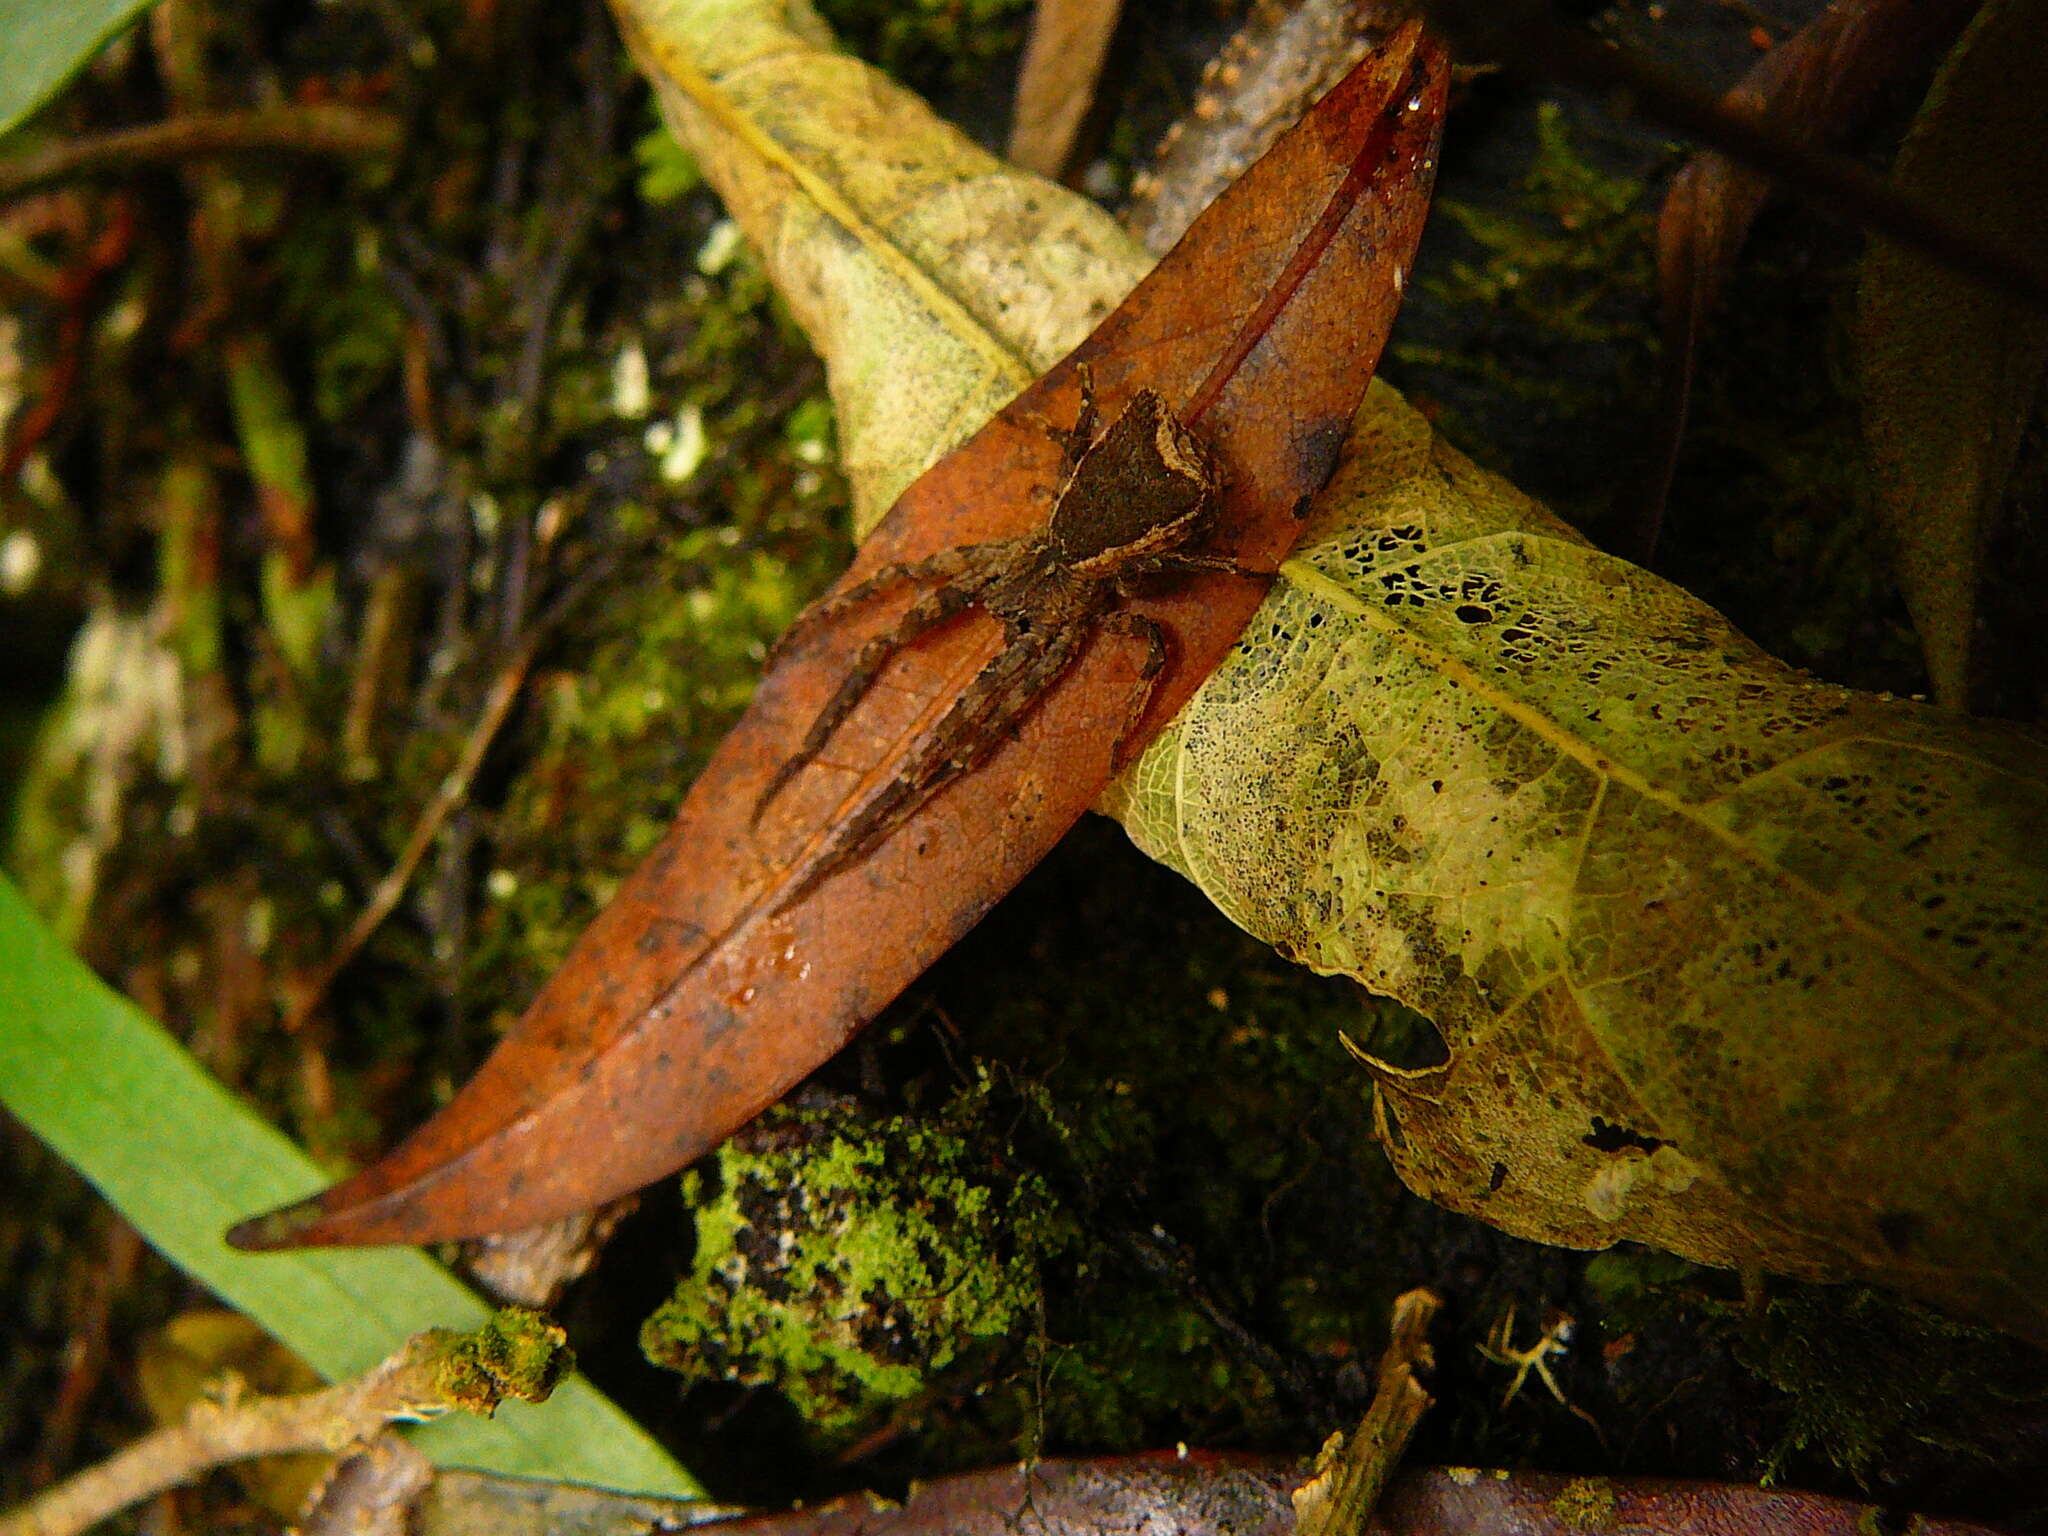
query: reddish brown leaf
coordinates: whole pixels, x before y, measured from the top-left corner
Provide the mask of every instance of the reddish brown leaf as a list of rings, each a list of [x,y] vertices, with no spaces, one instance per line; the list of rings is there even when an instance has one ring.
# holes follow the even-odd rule
[[[747,1517],[702,1528],[707,1532],[746,1536],[1001,1536],[1024,1529],[1042,1536],[1096,1536],[1103,1532],[1173,1531],[1185,1536],[1292,1536],[1297,1528],[1290,1494],[1308,1475],[1305,1463],[1282,1457],[1238,1457],[1194,1453],[1046,1462],[945,1478],[916,1490],[901,1507],[860,1494],[813,1509]],[[1579,1536],[1588,1532],[1628,1532],[1635,1536],[1861,1536],[1890,1512],[1823,1495],[1688,1480],[1576,1478],[1553,1474],[1453,1468],[1412,1470],[1395,1478],[1366,1529],[1374,1536]],[[1925,1536],[1991,1536],[1982,1526],[1913,1517],[1909,1528]]]
[[[1141,646],[1103,631],[982,769],[949,785],[861,860],[810,884],[835,828],[890,785],[905,755],[994,652],[995,626],[978,614],[896,658],[817,764],[793,781],[754,829],[751,808],[844,675],[848,655],[899,615],[909,594],[861,610],[785,653],[692,790],[668,836],[620,890],[496,1053],[443,1111],[383,1161],[312,1200],[236,1228],[240,1247],[432,1241],[514,1229],[589,1207],[679,1168],[714,1146],[830,1055],[982,916],[1101,794],[1138,680]],[[1411,23],[1348,77],[1217,204],[1092,336],[906,492],[863,547],[841,588],[886,564],[1042,526],[1060,475],[1061,452],[1045,425],[1075,420],[1084,363],[1108,418],[1141,387],[1156,390],[1205,438],[1229,477],[1219,545],[1244,566],[1271,571],[1294,544],[1301,508],[1328,475],[1386,335],[1426,206],[1447,76],[1440,51]],[[1263,584],[1219,573],[1132,605],[1169,632],[1173,656],[1133,746],[1174,712],[1228,649],[1262,596]]]
[[[1790,39],[1766,53],[1722,99],[1725,106],[1754,114],[1796,142],[1827,142],[1851,131],[1885,83],[1922,62],[1956,33],[1975,9],[1977,0],[1835,0],[1828,10]],[[1755,218],[1773,189],[1767,173],[1711,150],[1696,154],[1673,178],[1660,215],[1656,239],[1664,350],[1663,396],[1652,458],[1632,557],[1645,560],[1654,554],[1662,512],[1686,420],[1696,348],[1705,324]]]

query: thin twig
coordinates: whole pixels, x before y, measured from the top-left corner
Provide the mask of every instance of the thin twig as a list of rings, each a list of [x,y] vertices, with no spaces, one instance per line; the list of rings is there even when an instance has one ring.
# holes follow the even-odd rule
[[[397,860],[378,884],[346,935],[311,979],[304,982],[284,1021],[288,1033],[300,1029],[336,978],[398,904],[430,847],[453,815],[466,803],[470,785],[517,699],[540,646],[580,602],[611,576],[613,563],[601,559],[576,576],[531,622],[492,682],[456,764],[422,812]],[[551,504],[539,515],[536,533],[537,558],[545,558],[561,534],[565,517],[558,504]]]
[[[338,945],[309,981],[303,982],[284,1023],[288,1033],[301,1028],[329,987],[398,904],[423,859],[448,820],[466,800],[473,779],[519,695],[537,650],[538,635],[531,635],[519,646],[494,679],[455,766],[444,778],[416,822],[402,850]]]
[[[1199,1273],[1194,1259],[1173,1236],[1156,1224],[1148,1234],[1134,1229],[1122,1233],[1123,1247],[1147,1273],[1177,1289],[1240,1357],[1267,1376],[1274,1389],[1293,1403],[1314,1412],[1328,1409],[1328,1398],[1312,1375],[1249,1329],[1215,1294]]]
[[[1312,1479],[1292,1493],[1300,1536],[1354,1536],[1363,1530],[1421,1417],[1434,1401],[1418,1380],[1418,1373],[1432,1370],[1433,1358],[1427,1339],[1428,1326],[1443,1303],[1432,1291],[1415,1288],[1394,1302],[1390,1344],[1380,1360],[1374,1397],[1357,1429],[1348,1436],[1334,1432],[1318,1454]]]
[[[72,140],[0,163],[0,198],[13,198],[55,182],[95,174],[127,171],[139,165],[230,154],[277,152],[330,157],[374,157],[394,154],[402,144],[403,126],[392,116],[337,104],[184,114],[166,120]]]
[[[369,1439],[393,1421],[434,1418],[456,1409],[488,1414],[505,1395],[543,1401],[572,1364],[559,1328],[533,1313],[506,1308],[474,1335],[434,1329],[414,1336],[397,1353],[361,1377],[316,1392],[269,1398],[244,1398],[233,1376],[220,1396],[195,1403],[179,1423],[161,1428],[0,1518],[0,1536],[73,1536],[121,1509],[182,1484],[221,1464],[296,1452],[339,1451]]]

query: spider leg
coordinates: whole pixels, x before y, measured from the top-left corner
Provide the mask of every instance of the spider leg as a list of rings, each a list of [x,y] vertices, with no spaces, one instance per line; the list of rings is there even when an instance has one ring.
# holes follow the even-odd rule
[[[1076,368],[1076,376],[1080,387],[1081,401],[1074,426],[1064,435],[1070,468],[1076,461],[1097,436],[1100,424],[1094,389],[1092,365],[1080,362]]]
[[[751,819],[756,825],[764,811],[795,776],[818,757],[841,724],[863,700],[886,665],[895,654],[927,632],[957,616],[974,601],[974,585],[940,587],[912,604],[890,630],[869,639],[857,654],[848,673],[833,696],[814,721],[798,750],[780,765],[755,804]],[[850,600],[859,587],[844,595]]]
[[[891,587],[907,582],[952,581],[964,573],[987,551],[1009,540],[945,549],[922,560],[886,565],[841,593],[826,596],[803,610],[770,649],[767,657],[771,663],[802,635],[859,607]]]
[[[1010,630],[1003,650],[988,662],[923,739],[889,785],[840,825],[833,841],[782,903],[784,907],[797,901],[827,877],[863,857],[948,782],[981,766],[1008,737],[1010,731],[1077,656],[1082,635]]]
[[[941,758],[945,778],[975,770],[991,756],[1045,692],[1063,675],[1079,652],[1086,630],[1010,630],[1004,651],[989,662],[930,736],[932,756]]]
[[[1104,619],[1104,627],[1144,640],[1148,647],[1147,657],[1140,667],[1139,686],[1127,710],[1126,716],[1112,750],[1111,773],[1119,773],[1127,764],[1126,747],[1156,693],[1167,653],[1166,634],[1154,620],[1134,613],[1117,612]]]
[[[1125,564],[1117,574],[1118,590],[1128,597],[1130,585],[1146,577],[1171,574],[1187,574],[1202,571],[1225,572],[1248,580],[1269,581],[1275,573],[1244,566],[1226,556],[1193,554],[1168,554],[1135,559]]]
[[[1043,415],[1034,412],[1026,419],[1061,446],[1067,470],[1070,474],[1083,453],[1094,441],[1098,433],[1100,422],[1094,394],[1092,366],[1084,363],[1077,365],[1076,372],[1081,387],[1081,403],[1074,425],[1069,428],[1062,428]]]

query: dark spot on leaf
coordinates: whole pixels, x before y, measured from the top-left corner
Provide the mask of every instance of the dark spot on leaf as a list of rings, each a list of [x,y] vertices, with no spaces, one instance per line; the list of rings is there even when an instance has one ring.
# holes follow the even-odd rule
[[[1493,612],[1490,608],[1476,604],[1461,604],[1454,611],[1457,618],[1467,624],[1482,624],[1490,622],[1493,618]]]
[[[1508,1168],[1506,1164],[1497,1161],[1492,1164],[1488,1187],[1490,1192],[1499,1190],[1505,1184],[1508,1174]]]
[[[1348,415],[1298,432],[1292,443],[1299,479],[1304,484],[1319,488],[1327,481],[1334,469],[1350,429],[1350,419]]]

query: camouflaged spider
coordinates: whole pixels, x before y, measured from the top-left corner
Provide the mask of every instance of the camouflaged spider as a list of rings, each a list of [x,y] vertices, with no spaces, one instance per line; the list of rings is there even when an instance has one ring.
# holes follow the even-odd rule
[[[1074,662],[1097,627],[1107,627],[1147,642],[1139,689],[1113,753],[1120,766],[1126,739],[1152,697],[1166,654],[1166,637],[1153,620],[1112,608],[1140,578],[1209,569],[1256,576],[1225,557],[1183,552],[1209,537],[1223,478],[1200,441],[1152,389],[1139,389],[1113,422],[1099,432],[1091,378],[1081,368],[1082,405],[1072,430],[1047,429],[1064,442],[1069,469],[1041,533],[953,548],[918,561],[888,566],[801,614],[776,649],[901,583],[936,583],[888,631],[868,640],[794,755],[780,766],[755,805],[755,822],[788,783],[816,758],[874,685],[890,658],[923,635],[978,605],[1003,625],[1002,647],[911,751],[894,781],[836,829],[832,841],[789,900],[866,852],[945,783],[980,766]]]

